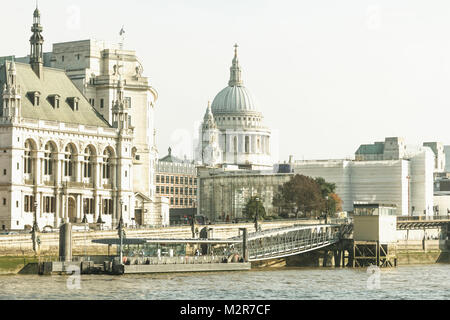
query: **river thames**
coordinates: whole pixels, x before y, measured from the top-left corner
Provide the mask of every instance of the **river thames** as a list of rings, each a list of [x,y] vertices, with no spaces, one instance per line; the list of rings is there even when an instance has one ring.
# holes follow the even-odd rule
[[[166,300],[170,299],[209,300],[234,300],[267,299],[280,300],[303,299],[309,300],[314,299],[395,299],[450,299],[450,264],[402,266],[389,269],[381,269],[379,273],[371,273],[366,269],[303,268],[261,269],[239,272],[143,275],[110,276],[106,275],[83,275],[79,278],[66,276],[8,275],[0,276],[0,299],[122,299],[126,300],[134,299]]]

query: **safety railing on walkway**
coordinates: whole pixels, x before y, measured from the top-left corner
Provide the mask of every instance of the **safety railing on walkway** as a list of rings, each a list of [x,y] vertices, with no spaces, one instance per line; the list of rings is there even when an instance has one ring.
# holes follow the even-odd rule
[[[217,255],[211,256],[213,255],[203,255],[205,256],[199,255],[201,256],[187,256],[165,257],[149,257],[129,258],[125,259],[125,265],[150,265],[173,264],[200,264],[219,263],[226,262],[227,258],[226,256]]]
[[[330,226],[324,226],[321,228],[317,228],[317,226],[311,226],[308,228],[304,228],[296,230],[287,230],[288,232],[265,237],[260,237],[248,240],[248,250],[249,260],[253,261],[292,255],[317,249],[338,242],[340,238],[340,234],[338,229],[334,229]]]
[[[446,220],[450,220],[450,215],[440,215],[438,216],[398,216],[397,218],[397,222],[414,221],[429,221]]]

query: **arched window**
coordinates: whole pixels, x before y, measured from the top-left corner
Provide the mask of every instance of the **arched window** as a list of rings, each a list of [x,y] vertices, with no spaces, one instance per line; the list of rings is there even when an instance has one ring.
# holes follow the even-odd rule
[[[64,176],[67,177],[73,177],[74,157],[75,152],[74,151],[73,147],[71,145],[67,145],[65,149],[64,162]]]
[[[104,179],[110,179],[111,175],[111,168],[112,156],[111,152],[107,149],[106,149],[103,154],[102,176],[103,178]]]
[[[24,173],[27,174],[31,174],[32,172],[32,149],[31,142],[27,140],[25,143],[24,160]]]
[[[45,146],[44,159],[44,175],[52,175],[53,173],[53,155],[55,152],[55,150],[53,146],[49,141]]]
[[[93,153],[91,149],[92,148],[87,147],[86,149],[85,147],[84,153],[83,170],[83,174],[84,178],[91,178],[92,176],[92,169]]]

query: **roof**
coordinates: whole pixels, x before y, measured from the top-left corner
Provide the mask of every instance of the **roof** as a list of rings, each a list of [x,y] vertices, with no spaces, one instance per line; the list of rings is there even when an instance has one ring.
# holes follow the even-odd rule
[[[247,88],[243,86],[228,86],[219,92],[214,99],[212,103],[211,107],[213,114],[220,113],[238,113],[251,111],[254,112],[258,112],[258,109],[254,100],[253,96]]]
[[[165,238],[126,238],[122,239],[122,245],[132,245],[154,243],[172,243],[179,244],[194,243],[223,244],[238,243],[242,243],[242,239],[237,237],[232,239],[201,239],[197,238],[193,239],[194,238],[181,239],[169,238],[171,239]],[[113,245],[120,245],[120,238],[104,238],[102,239],[95,239],[90,241],[93,243]]]
[[[176,157],[170,154],[167,155],[159,160],[159,161],[163,162],[180,163],[184,163],[184,161],[179,158]]]
[[[356,154],[383,154],[384,152],[384,143],[380,142],[375,142],[377,143],[371,144],[361,145],[356,152]]]
[[[169,146],[168,151],[168,155],[158,160],[161,162],[179,163],[186,163],[183,160],[172,155],[172,150]]]
[[[241,68],[238,61],[237,50],[238,45],[236,43],[235,48],[235,53],[230,70],[230,79],[227,86],[218,93],[214,99],[211,106],[212,112],[215,116],[218,113],[242,113],[255,112],[259,113],[254,99],[250,91],[245,86],[244,88],[241,73]]]
[[[16,61],[17,83],[20,87],[22,98],[22,107],[21,116],[26,118],[65,122],[92,126],[111,127],[108,123],[91,105],[84,95],[78,89],[68,77],[64,70],[43,67],[43,79],[40,79],[34,72],[29,64],[17,63]],[[29,92],[39,92],[41,97],[39,106],[34,106],[28,96]],[[6,80],[6,71],[9,66],[9,62],[0,67],[0,86],[2,87]],[[48,97],[56,94],[60,96],[60,108],[54,108],[50,103]],[[78,110],[74,111],[67,102],[69,97],[75,97],[79,98],[79,103]],[[0,98],[0,108],[2,103]]]

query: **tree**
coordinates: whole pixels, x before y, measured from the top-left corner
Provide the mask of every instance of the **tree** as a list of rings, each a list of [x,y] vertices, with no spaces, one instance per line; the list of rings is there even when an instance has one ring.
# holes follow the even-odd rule
[[[278,215],[282,217],[288,217],[286,211],[291,211],[292,213],[293,208],[293,204],[286,202],[282,195],[282,186],[278,186],[278,191],[274,193],[273,199],[272,203],[274,207],[278,208]]]
[[[333,214],[343,211],[342,210],[342,199],[335,193],[331,193],[328,195],[327,206],[328,212],[326,213]]]
[[[324,178],[320,177],[316,177],[314,180],[317,182],[321,190],[322,196],[324,198],[325,198],[331,194],[335,193],[336,186],[335,183],[332,183],[326,182]]]
[[[282,185],[279,191],[282,199],[293,207],[295,207],[295,211],[297,215],[300,211],[304,214],[309,213],[320,213],[325,207],[325,200],[322,194],[322,190],[319,184],[313,178],[298,174],[296,174],[288,181]]]
[[[265,218],[266,214],[266,212],[262,201],[256,196],[255,197],[251,197],[247,202],[243,210],[244,215],[249,218],[254,219],[256,214],[258,219]]]

